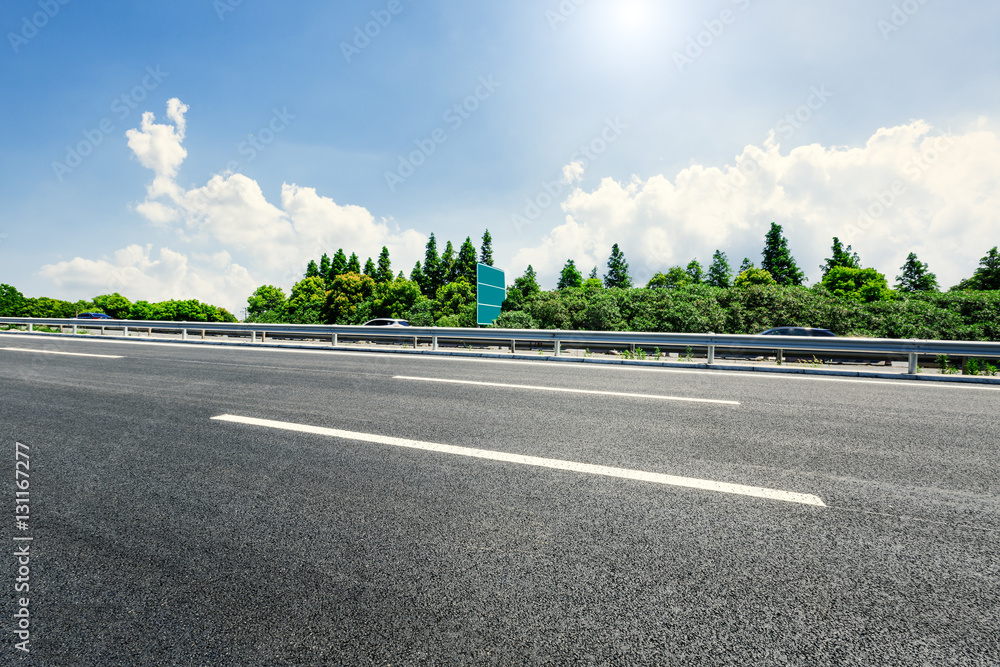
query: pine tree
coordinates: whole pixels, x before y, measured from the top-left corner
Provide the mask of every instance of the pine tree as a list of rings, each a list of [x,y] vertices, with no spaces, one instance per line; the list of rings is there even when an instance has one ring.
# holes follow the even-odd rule
[[[425,248],[425,256],[423,266],[424,283],[421,286],[424,295],[433,298],[436,293],[436,290],[444,284],[440,258],[438,254],[435,235],[431,233]]]
[[[897,282],[896,289],[902,292],[914,292],[935,291],[939,289],[936,275],[928,271],[928,264],[919,261],[915,253],[910,252],[904,264],[901,268],[902,274],[896,277]]]
[[[588,277],[588,279],[599,279],[598,270],[598,266],[594,266]]]
[[[358,274],[360,275],[362,272],[360,261],[356,253],[352,253],[347,263],[347,267],[346,272]]]
[[[608,272],[604,277],[604,283],[606,288],[623,288],[627,289],[632,287],[632,280],[629,274],[629,266],[625,259],[624,253],[620,249],[617,243],[614,243],[608,262]]]
[[[410,280],[420,286],[424,285],[425,278],[420,261],[418,260],[415,265],[410,275]]]
[[[472,244],[470,236],[461,245],[455,265],[456,279],[463,278],[471,285],[475,286],[477,283],[477,264],[476,247]]]
[[[442,278],[442,284],[447,284],[456,281],[458,277],[457,273],[454,246],[450,240],[446,242],[444,251],[441,256],[441,266],[440,270]]]
[[[388,248],[384,246],[383,247],[379,256],[376,272],[374,277],[377,283],[392,282],[393,276]]]
[[[535,271],[531,265],[529,265],[523,275],[515,280],[515,288],[520,292],[522,296],[526,298],[539,293],[541,291],[537,281],[537,276]]]
[[[323,253],[318,268],[319,272],[319,276],[326,280],[330,280],[330,273],[331,261],[329,257],[326,253]]]
[[[371,258],[369,257],[366,262],[364,268],[364,275],[365,275],[374,279],[376,275],[377,271],[375,264]]]
[[[492,247],[492,238],[488,229],[483,234],[480,252],[479,262],[490,266],[494,266],[493,252]]]
[[[732,273],[726,254],[717,249],[713,255],[713,260],[708,270],[705,281],[709,285],[714,287],[727,288],[731,287]]]
[[[833,237],[832,252],[832,257],[826,259],[824,264],[820,266],[824,277],[828,274],[831,269],[835,267],[841,267],[857,269],[861,269],[860,259],[857,253],[852,251],[852,247],[849,244],[845,249],[838,237]]]
[[[310,260],[307,266],[305,274],[306,278],[318,277],[320,273],[319,268],[315,260]]]
[[[994,290],[1000,290],[1000,252],[998,252],[998,247],[994,246],[980,261],[979,266],[972,277],[964,280],[958,285],[951,289]]]
[[[763,258],[761,268],[769,272],[779,285],[800,285],[804,282],[805,276],[797,266],[788,248],[788,241],[783,235],[781,226],[772,221],[770,229],[766,236],[766,242],[762,254]]]
[[[744,273],[746,271],[756,268],[754,263],[750,259],[745,257],[742,261],[737,275]]]
[[[703,281],[704,273],[700,264],[696,259],[692,259],[684,270],[690,276],[692,283],[699,284]]]
[[[331,280],[337,276],[342,275],[348,271],[348,260],[342,248],[337,250],[337,251],[332,259],[329,274]]]
[[[557,287],[558,289],[577,288],[581,287],[583,282],[582,275],[575,265],[574,260],[570,259],[565,264],[561,272]]]

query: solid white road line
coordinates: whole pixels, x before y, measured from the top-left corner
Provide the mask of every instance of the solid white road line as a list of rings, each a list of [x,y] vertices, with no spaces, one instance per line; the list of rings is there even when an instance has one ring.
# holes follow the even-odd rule
[[[125,357],[116,355],[103,355],[95,354],[75,353],[56,351],[8,347],[2,347],[0,350],[32,353],[71,356],[88,357],[114,359],[120,359]]]
[[[740,402],[734,401],[645,394],[603,391],[513,384],[434,378],[403,376],[394,376],[393,379],[415,381],[469,385],[489,387],[558,392],[608,396],[689,402],[708,403],[739,406]]]
[[[826,507],[822,499],[815,495],[691,478],[634,470],[507,453],[384,436],[346,431],[300,424],[231,415],[213,416],[215,420],[325,436],[330,437],[455,455],[581,473],[599,475],[716,492],[755,497],[792,503]]]

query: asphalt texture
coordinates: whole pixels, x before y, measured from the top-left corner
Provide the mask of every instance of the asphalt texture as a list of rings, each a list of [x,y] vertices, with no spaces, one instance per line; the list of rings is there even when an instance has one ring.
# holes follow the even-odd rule
[[[338,352],[222,348],[30,337],[4,334],[0,347],[123,356],[116,360],[0,349],[0,443],[3,447],[4,556],[0,568],[0,663],[42,665],[404,665],[413,664],[1000,665],[1000,387],[920,382]],[[827,505],[819,507],[214,421],[222,413],[812,494]],[[30,654],[15,649],[14,537],[31,535]],[[399,380],[396,375],[736,401],[731,405]],[[15,442],[30,446],[31,531],[18,533],[14,523]]]

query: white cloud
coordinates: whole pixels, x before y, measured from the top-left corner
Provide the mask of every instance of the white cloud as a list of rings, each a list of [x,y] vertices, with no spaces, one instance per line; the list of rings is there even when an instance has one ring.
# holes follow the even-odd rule
[[[39,273],[59,287],[75,293],[96,295],[119,291],[134,300],[144,299],[151,301],[193,298],[232,309],[246,298],[256,287],[256,283],[245,268],[233,262],[228,253],[223,252],[204,258],[202,266],[192,266],[187,256],[167,248],[160,248],[157,259],[152,257],[152,246],[131,245],[114,253],[113,257],[94,260],[77,257],[70,261],[43,266]]]
[[[568,258],[581,267],[597,266],[603,275],[612,243],[620,243],[637,281],[645,281],[653,273],[697,257],[706,267],[715,249],[726,251],[734,268],[745,255],[758,264],[765,234],[772,220],[782,225],[800,267],[815,281],[835,235],[854,247],[865,264],[884,272],[892,282],[907,254],[913,250],[935,272],[946,287],[971,274],[986,251],[998,243],[1000,188],[1000,138],[984,119],[962,134],[948,135],[921,121],[879,130],[861,147],[800,146],[784,155],[773,139],[760,146],[747,146],[731,166],[691,165],[671,179],[663,175],[621,183],[607,178],[591,193],[577,188],[562,204],[567,218],[536,246],[519,250],[511,266],[518,274],[530,263],[550,283]]]
[[[422,255],[426,237],[415,230],[392,229],[386,220],[377,221],[363,206],[340,205],[311,188],[283,183],[280,206],[267,201],[258,182],[238,173],[213,176],[205,185],[185,190],[175,180],[188,151],[183,147],[188,107],[174,97],[167,104],[167,119],[173,124],[157,124],[151,111],[143,114],[141,128],[127,131],[128,145],[140,163],[155,173],[144,199],[134,209],[154,225],[176,231],[180,240],[192,248],[190,256],[162,247],[156,260],[150,259],[151,247],[132,246],[116,252],[113,259],[91,260],[80,258],[43,267],[41,274],[61,286],[68,285],[97,292],[117,290],[134,299],[197,298],[227,307],[237,315],[254,289],[260,284],[271,283],[288,288],[300,277],[307,262],[340,249],[357,252],[363,261],[368,256],[376,257],[383,246],[389,247],[394,269],[408,271]],[[252,271],[234,262],[231,254],[239,256]]]

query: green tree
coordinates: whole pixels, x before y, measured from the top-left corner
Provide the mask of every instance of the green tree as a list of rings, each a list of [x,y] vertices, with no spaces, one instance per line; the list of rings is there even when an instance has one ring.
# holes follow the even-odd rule
[[[625,259],[624,253],[620,249],[617,243],[614,243],[608,262],[608,272],[604,277],[604,283],[606,288],[620,288],[627,289],[632,287],[632,280],[629,274],[629,266]]]
[[[599,278],[598,269],[596,265],[592,270],[588,276],[588,280],[596,279],[599,280]]]
[[[422,269],[421,262],[418,260],[415,265],[411,272],[409,279],[413,282],[417,283],[417,285],[422,287],[425,281],[425,277]]]
[[[476,249],[472,242],[470,237],[467,237],[461,246],[455,264],[455,273],[458,279],[464,279],[470,284],[474,286],[477,284],[477,260]]]
[[[953,289],[982,290],[1000,290],[1000,253],[998,253],[998,247],[994,246],[980,261],[979,266],[972,277],[963,281]]]
[[[693,279],[689,271],[679,266],[669,268],[666,274],[659,272],[653,276],[645,287],[652,289],[675,289],[693,283]]]
[[[734,288],[743,289],[753,286],[764,285],[773,285],[777,284],[772,275],[764,269],[750,268],[740,273],[734,281]]]
[[[804,282],[805,276],[797,266],[788,248],[788,241],[783,235],[781,226],[772,221],[770,229],[766,236],[763,252],[762,268],[770,273],[778,285],[800,285]]]
[[[699,262],[695,258],[689,263],[685,269],[686,273],[690,276],[692,282],[696,284],[703,282],[704,276],[703,270]]]
[[[425,296],[432,297],[436,294],[437,289],[444,284],[445,278],[445,273],[442,269],[441,260],[438,253],[435,235],[431,233],[425,248],[425,254],[423,266],[424,283],[420,285]]]
[[[754,263],[750,259],[745,257],[742,261],[738,271],[737,275],[741,274],[748,270],[756,268]]]
[[[335,278],[331,289],[326,296],[323,313],[325,322],[331,324],[349,324],[354,322],[359,305],[371,299],[374,294],[376,283],[370,276],[349,272]]]
[[[372,308],[371,317],[405,318],[418,299],[423,298],[418,284],[404,278],[398,278],[392,281],[376,284],[372,300]]]
[[[291,295],[286,303],[285,312],[286,321],[291,323],[312,324],[318,324],[324,322],[323,311],[327,292],[325,282],[321,277],[307,277],[294,284],[291,291]]]
[[[352,253],[347,263],[346,270],[342,273],[349,273],[362,274],[362,270],[361,266],[360,261],[356,253],[352,252]]]
[[[450,282],[454,282],[459,277],[457,272],[455,252],[452,242],[450,240],[446,242],[445,248],[441,255],[441,268],[442,284],[446,284]]]
[[[730,288],[733,275],[726,254],[720,250],[716,250],[713,255],[713,259],[706,276],[705,281],[710,286],[722,288]]]
[[[307,265],[305,276],[306,278],[317,277],[320,275],[319,267],[315,261],[311,259]]]
[[[562,269],[557,286],[558,289],[577,288],[582,286],[583,282],[582,274],[575,265],[574,260],[569,259]]]
[[[379,256],[377,268],[374,277],[377,283],[393,282],[394,276],[391,267],[391,265],[388,248],[384,246],[383,247]]]
[[[374,279],[377,274],[376,266],[372,259],[369,257],[366,261],[364,268],[364,275],[365,275]]]
[[[323,253],[319,264],[318,271],[320,272],[317,274],[325,280],[328,280],[330,275],[331,263],[330,259],[327,253]]]
[[[937,291],[939,287],[935,274],[929,272],[927,263],[920,262],[915,253],[910,252],[904,264],[901,268],[902,274],[896,277],[896,289],[901,292],[926,292]]]
[[[331,261],[330,269],[326,275],[331,283],[335,277],[348,271],[348,260],[343,248],[338,249]]]
[[[895,294],[890,290],[885,276],[872,268],[855,268],[836,266],[831,268],[820,284],[835,296],[859,302],[869,302],[892,300]]]
[[[141,300],[132,304],[127,319],[132,320],[150,320],[152,313],[152,304],[145,300]]]
[[[435,298],[436,306],[434,314],[437,326],[461,326],[472,327],[476,326],[476,299],[472,286],[464,278],[440,287]]]
[[[479,262],[490,266],[494,266],[493,252],[492,247],[492,238],[488,229],[483,234],[480,252]]]
[[[507,295],[502,308],[505,311],[522,310],[529,300],[538,295],[541,291],[537,281],[537,276],[532,266],[529,264],[523,275],[515,279],[513,286],[507,288]]]
[[[94,297],[93,304],[99,309],[114,319],[126,319],[131,309],[132,304],[127,298],[116,292],[109,295],[102,295]]]
[[[22,316],[26,307],[26,301],[22,293],[12,286],[5,284],[0,284],[0,316],[7,317],[18,317]]]
[[[833,237],[833,241],[831,249],[832,253],[832,257],[826,259],[824,264],[820,266],[824,277],[828,274],[831,269],[835,267],[843,267],[856,269],[861,268],[860,259],[857,253],[852,251],[852,247],[849,244],[845,249],[838,237]]]
[[[270,285],[262,285],[256,289],[254,293],[248,298],[247,319],[249,320],[258,318],[269,312],[281,312],[286,302],[286,298],[285,294],[281,288]]]

